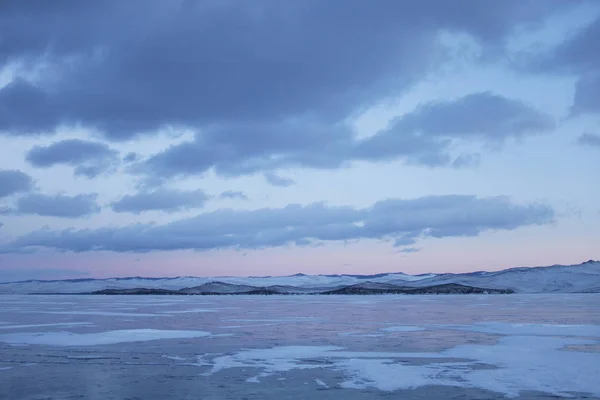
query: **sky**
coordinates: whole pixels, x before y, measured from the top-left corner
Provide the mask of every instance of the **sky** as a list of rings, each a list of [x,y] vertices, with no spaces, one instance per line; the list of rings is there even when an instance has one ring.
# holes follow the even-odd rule
[[[578,263],[600,257],[600,4],[596,1],[522,0],[449,2],[445,0],[394,1],[333,0],[329,1],[227,0],[33,1],[7,0],[0,2],[0,280],[127,276],[170,276],[267,275],[402,272],[411,274],[495,270],[511,267]]]

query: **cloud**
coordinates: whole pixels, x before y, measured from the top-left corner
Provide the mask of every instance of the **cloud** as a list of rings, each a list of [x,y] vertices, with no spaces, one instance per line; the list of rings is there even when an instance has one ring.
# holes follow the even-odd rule
[[[539,70],[547,70],[564,72],[582,75],[590,73],[595,73],[600,63],[600,55],[593,45],[600,34],[600,13],[597,12],[597,17],[589,24],[578,29],[575,34],[561,44],[549,54],[545,54],[534,60],[533,67]]]
[[[228,120],[240,124],[287,120],[310,114],[320,121],[342,121],[353,113],[400,91],[435,68],[448,52],[438,39],[441,32],[467,35],[495,55],[501,52],[505,40],[515,28],[561,10],[563,6],[554,1],[551,7],[542,0],[450,3],[445,0],[427,0],[416,2],[383,2],[306,0],[300,3],[260,1],[201,2],[174,0],[168,4],[158,1],[136,0],[83,6],[73,1],[45,4],[4,6],[0,15],[3,37],[0,47],[0,67],[19,63],[33,68],[43,63],[33,79],[18,78],[0,90],[0,131],[15,135],[36,134],[55,131],[59,126],[76,125],[97,130],[112,140],[123,140],[169,127],[202,129]]]
[[[595,147],[600,147],[600,135],[596,134],[588,133],[583,133],[578,139],[578,143],[582,145],[590,146]]]
[[[271,172],[268,172],[263,175],[268,183],[274,186],[285,187],[287,187],[295,184],[295,181],[292,179],[282,177],[276,174]]]
[[[87,216],[99,212],[100,208],[96,202],[97,194],[88,194],[72,196],[62,195],[48,195],[36,193],[32,193],[21,197],[18,199],[14,208],[6,208],[0,211],[0,213],[12,215],[28,215],[49,216],[63,218],[77,218]]]
[[[521,136],[531,133],[539,133],[554,128],[554,122],[551,117],[536,110],[523,102],[498,95],[491,92],[479,92],[467,95],[451,101],[440,101],[428,103],[420,106],[414,111],[399,118],[392,127],[384,135],[397,135],[402,132],[415,132],[425,136],[467,139],[481,139],[495,141],[502,141],[507,138]]]
[[[187,249],[202,250],[235,248],[240,249],[254,249],[284,246],[293,243],[301,244],[364,239],[393,240],[398,238],[415,240],[425,237],[474,236],[486,231],[517,229],[522,226],[547,224],[553,221],[554,211],[548,206],[538,204],[520,205],[512,203],[509,198],[503,197],[478,198],[474,196],[458,195],[432,196],[408,200],[391,199],[378,202],[369,208],[336,207],[317,202],[307,206],[291,205],[281,208],[266,208],[250,211],[225,209],[206,213],[164,224],[141,224],[93,229],[38,230],[21,236],[6,244],[0,251],[5,252],[18,252],[34,248],[45,248],[77,252],[95,251],[134,252],[162,251]]]
[[[133,195],[127,195],[112,204],[113,211],[121,213],[126,212],[137,214],[147,211],[153,211],[176,212],[196,208],[202,208],[209,197],[208,195],[201,190],[188,191],[174,190],[160,188],[150,191],[142,191]]]
[[[397,251],[400,253],[415,253],[420,251],[422,249],[413,247],[406,247],[408,248],[404,248]]]
[[[572,111],[574,115],[585,113],[600,113],[600,53],[595,45],[600,34],[600,15],[597,11],[597,17],[593,22],[580,28],[577,33],[556,48],[553,52],[541,56],[533,62],[531,68],[535,72],[546,72],[568,74],[578,78],[576,85]]]
[[[59,141],[47,146],[34,146],[26,155],[26,159],[31,165],[41,168],[46,168],[58,165],[67,165],[75,167],[74,174],[77,176],[85,176],[89,178],[93,178],[100,174],[108,171],[115,166],[118,161],[118,152],[112,149],[107,145],[103,143],[74,139]]]
[[[600,71],[594,75],[586,75],[581,77],[577,83],[572,111],[574,115],[589,113],[600,113]],[[600,61],[598,64],[598,68],[600,68]]]
[[[242,192],[240,191],[235,191],[229,190],[221,193],[219,196],[220,199],[230,199],[249,200],[248,196]]]
[[[455,168],[465,168],[474,167],[479,165],[481,161],[481,154],[477,153],[469,153],[467,154],[462,154],[455,159],[451,165]]]
[[[432,167],[447,166],[462,167],[476,164],[479,160],[477,154],[462,155],[455,159],[450,155],[454,141],[463,141],[485,143],[491,142],[500,143],[509,138],[542,133],[555,127],[552,118],[521,102],[485,92],[468,95],[451,101],[427,103],[396,120],[387,128],[366,139],[358,139],[348,126],[341,124],[332,126],[306,120],[289,121],[275,124],[244,125],[240,126],[233,125],[214,127],[197,134],[194,140],[172,146],[131,167],[131,173],[146,175],[155,179],[202,174],[213,168],[220,176],[235,176],[263,172],[271,184],[284,183],[274,178],[273,171],[281,168],[298,167],[322,169],[335,169],[356,161],[375,162],[393,160],[402,160],[408,164],[416,164]]]
[[[21,78],[17,78],[4,87],[0,88],[0,133],[4,132],[15,135],[28,135],[47,133],[53,133],[61,124],[60,111],[51,96],[43,92],[40,88]],[[2,60],[2,55],[0,52],[0,60]]]
[[[128,163],[136,161],[139,157],[139,155],[138,154],[134,152],[131,152],[129,153],[123,157],[123,161]]]
[[[14,194],[19,193],[27,192],[33,189],[33,179],[28,175],[21,171],[15,170],[0,170],[0,198],[8,197]]]

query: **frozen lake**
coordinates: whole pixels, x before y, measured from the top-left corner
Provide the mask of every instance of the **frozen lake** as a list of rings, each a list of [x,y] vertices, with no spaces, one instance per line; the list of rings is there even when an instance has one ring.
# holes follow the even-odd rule
[[[458,398],[463,399],[515,398],[538,399],[562,397],[600,398],[600,294],[558,295],[379,296],[0,296],[0,399],[20,400],[57,399],[300,399],[392,399]]]

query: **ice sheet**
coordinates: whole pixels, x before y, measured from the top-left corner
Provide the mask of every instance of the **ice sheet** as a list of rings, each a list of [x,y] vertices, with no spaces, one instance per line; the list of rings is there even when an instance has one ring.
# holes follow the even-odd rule
[[[591,352],[565,351],[564,347],[574,345],[589,345],[597,342],[570,337],[563,337],[562,333],[566,328],[572,335],[589,336],[590,328],[557,326],[549,328],[556,336],[528,336],[522,334],[539,328],[524,323],[517,327],[512,324],[493,323],[486,325],[493,327],[494,334],[499,331],[518,334],[503,337],[494,345],[462,345],[440,352],[422,353],[356,352],[333,346],[290,346],[245,350],[235,354],[218,357],[213,360],[211,374],[230,368],[255,367],[263,371],[250,381],[257,382],[263,377],[296,369],[327,368],[342,371],[346,378],[343,387],[360,389],[371,388],[388,391],[432,385],[440,385],[489,390],[513,397],[518,396],[521,391],[537,391],[559,396],[569,396],[571,392],[582,392],[600,396],[600,387],[597,383],[598,367],[600,363],[600,354]],[[477,332],[483,330],[481,324],[473,324],[472,329]],[[483,370],[481,365],[489,365]]]
[[[505,335],[528,335],[551,336],[597,337],[600,337],[600,325],[576,325],[554,324],[509,323],[491,322],[483,322],[466,325],[433,325],[439,329],[449,329],[483,333]]]
[[[198,331],[166,330],[147,329],[136,329],[132,330],[119,330],[96,333],[89,333],[81,334],[69,332],[44,332],[40,333],[32,332],[27,332],[4,334],[0,335],[0,342],[12,344],[43,345],[56,346],[88,346],[103,345],[132,342],[149,341],[163,339],[172,339],[195,338],[211,336],[210,332]]]

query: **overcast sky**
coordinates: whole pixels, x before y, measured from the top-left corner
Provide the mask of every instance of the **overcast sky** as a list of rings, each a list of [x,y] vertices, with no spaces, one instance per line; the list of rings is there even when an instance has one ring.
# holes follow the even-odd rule
[[[0,280],[122,276],[233,275],[284,275],[296,273],[457,272],[531,265],[570,264],[600,257],[600,9],[598,1],[526,0],[482,1],[244,0],[6,1],[0,2]]]

